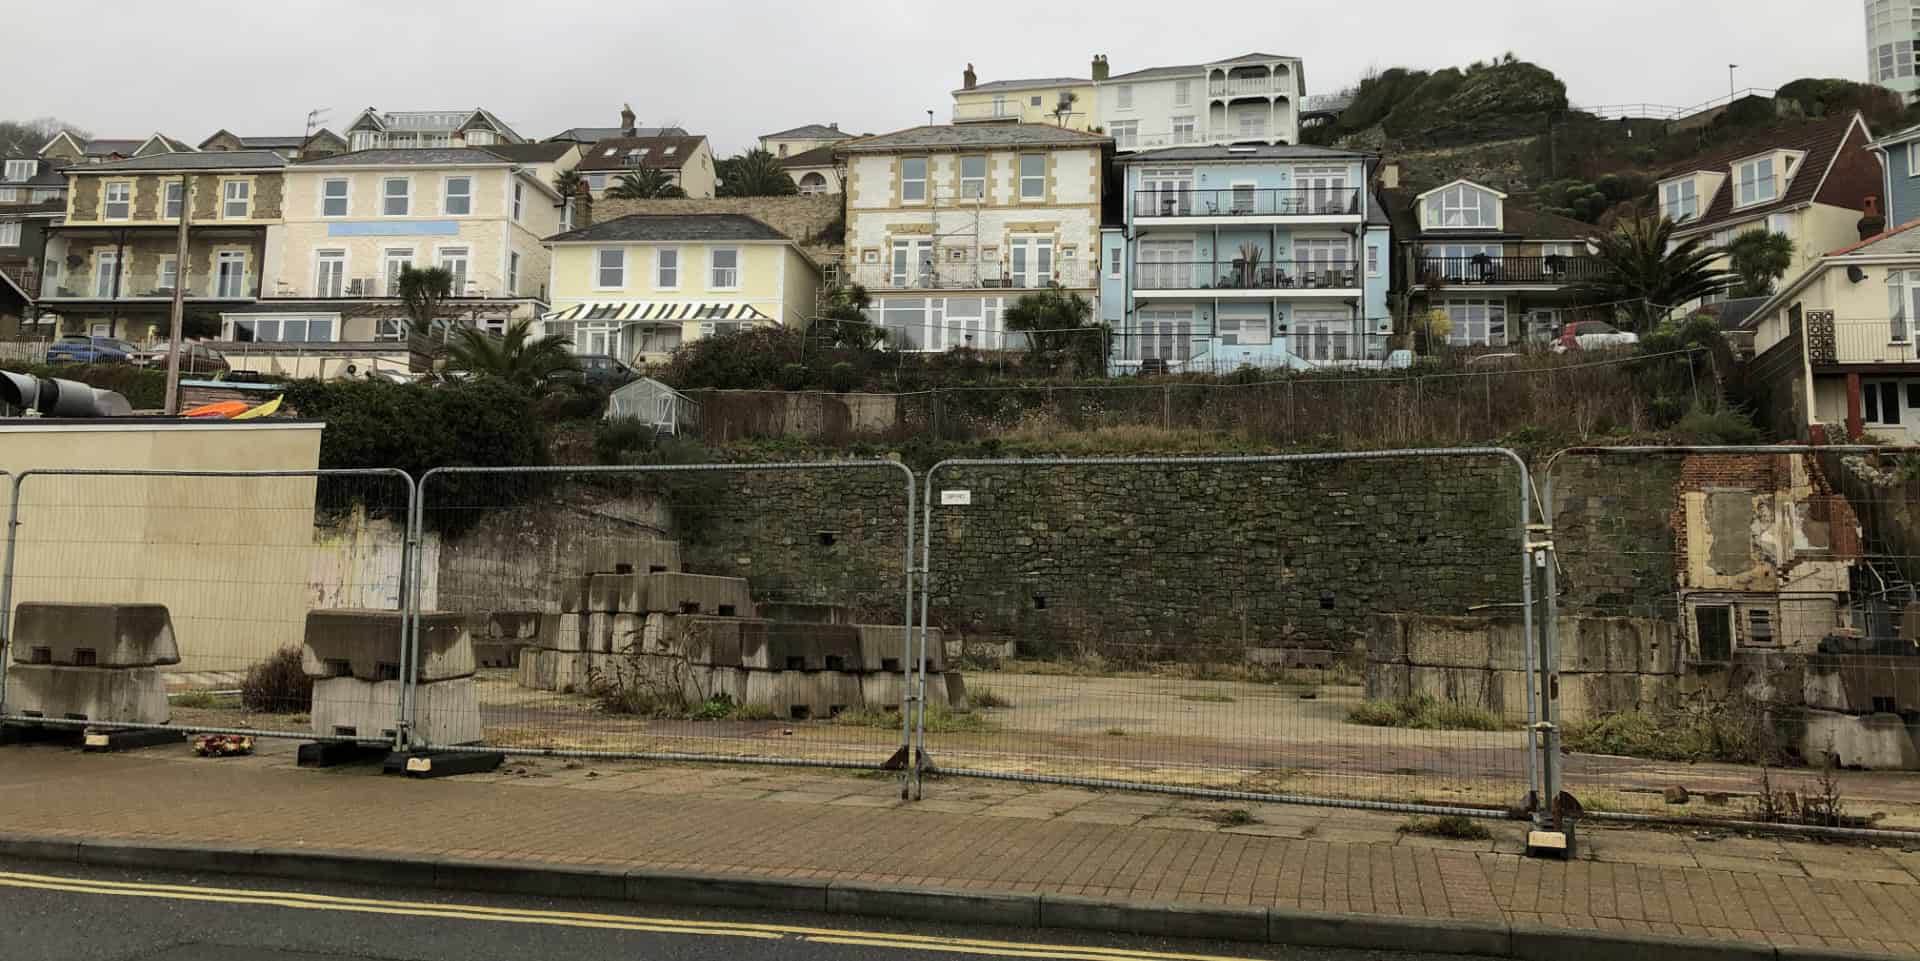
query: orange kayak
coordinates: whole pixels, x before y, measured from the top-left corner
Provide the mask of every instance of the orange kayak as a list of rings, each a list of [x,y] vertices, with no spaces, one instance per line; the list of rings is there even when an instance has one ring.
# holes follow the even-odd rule
[[[241,401],[228,401],[204,405],[183,412],[183,416],[189,418],[216,418],[223,419],[230,418],[247,410],[250,405]]]

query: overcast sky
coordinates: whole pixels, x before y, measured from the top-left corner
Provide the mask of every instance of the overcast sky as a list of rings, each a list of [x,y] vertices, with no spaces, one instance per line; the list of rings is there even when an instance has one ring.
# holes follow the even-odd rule
[[[600,0],[379,0],[237,4],[227,0],[111,0],[66,4],[0,0],[9,35],[0,119],[54,115],[105,137],[143,137],[157,129],[194,143],[223,126],[245,136],[301,133],[309,109],[327,107],[336,132],[366,105],[386,110],[487,107],[529,138],[543,138],[569,126],[614,126],[622,100],[631,102],[644,124],[677,123],[709,136],[722,155],[749,146],[757,135],[807,123],[836,121],[846,130],[872,133],[925,122],[927,109],[944,122],[965,63],[974,62],[982,81],[1035,76],[1087,76],[1091,54],[1106,53],[1115,72],[1224,58],[1255,50],[1304,58],[1308,94],[1332,92],[1373,67],[1459,65],[1511,51],[1557,72],[1575,104],[1646,102],[1685,106],[1727,93],[1729,63],[1741,64],[1737,85],[1771,87],[1809,74],[1865,80],[1864,25],[1861,0],[1378,0],[1318,3],[1226,0],[1194,5],[1115,0],[1102,3],[981,0],[958,4],[865,0],[824,2]]]

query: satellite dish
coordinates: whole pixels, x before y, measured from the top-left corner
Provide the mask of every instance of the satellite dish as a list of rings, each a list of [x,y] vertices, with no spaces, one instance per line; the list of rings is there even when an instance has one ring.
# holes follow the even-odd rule
[[[1847,269],[1847,275],[1850,282],[1857,284],[1862,282],[1867,279],[1867,273],[1863,268],[1857,265],[1850,265]]]

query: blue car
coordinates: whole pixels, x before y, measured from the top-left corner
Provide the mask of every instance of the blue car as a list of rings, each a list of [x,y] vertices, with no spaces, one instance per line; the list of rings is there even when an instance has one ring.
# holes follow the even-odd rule
[[[46,363],[86,363],[99,364],[130,363],[140,349],[129,342],[110,337],[77,335],[68,335],[61,338],[47,348]]]

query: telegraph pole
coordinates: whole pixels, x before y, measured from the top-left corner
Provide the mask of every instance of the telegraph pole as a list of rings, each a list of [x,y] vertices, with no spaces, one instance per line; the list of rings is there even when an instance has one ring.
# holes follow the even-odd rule
[[[176,277],[172,297],[164,410],[166,415],[176,415],[179,411],[179,391],[180,355],[184,322],[184,291],[189,278],[188,239],[191,205],[191,174],[181,176],[182,195],[177,240]]]

